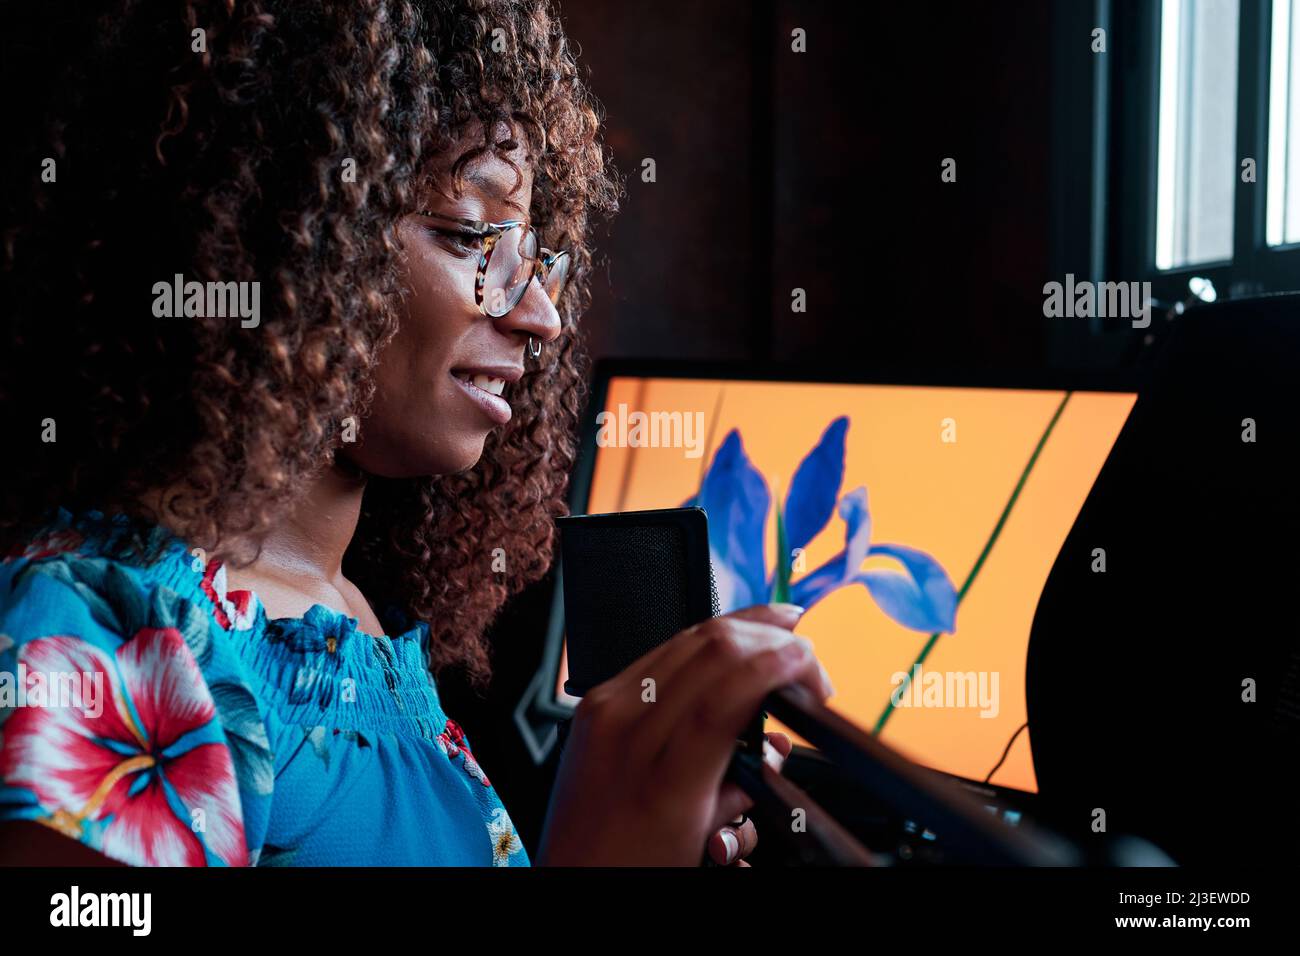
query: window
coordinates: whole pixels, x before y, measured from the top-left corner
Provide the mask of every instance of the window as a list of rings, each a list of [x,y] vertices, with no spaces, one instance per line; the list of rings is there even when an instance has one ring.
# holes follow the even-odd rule
[[[1095,279],[1150,282],[1156,300],[1172,303],[1187,298],[1192,277],[1209,279],[1222,297],[1300,290],[1300,0],[1090,0],[1072,8],[1072,28],[1087,33],[1090,22],[1106,27],[1106,53],[1077,58],[1058,93],[1063,111],[1086,105],[1094,119],[1090,155],[1084,160],[1087,178],[1063,165],[1062,181],[1088,182],[1091,220],[1076,241],[1081,215],[1076,205],[1065,205],[1059,234],[1065,237],[1063,262],[1084,264]],[[1082,154],[1076,145],[1060,162],[1079,165]]]
[[[1160,27],[1158,162],[1155,265],[1160,270],[1232,259],[1233,250],[1234,182],[1237,94],[1238,0],[1163,0]]]
[[[1268,137],[1268,168],[1269,170],[1266,240],[1271,247],[1300,241],[1300,71],[1293,62],[1293,51],[1299,50],[1300,21],[1294,0],[1274,0],[1271,26]]]

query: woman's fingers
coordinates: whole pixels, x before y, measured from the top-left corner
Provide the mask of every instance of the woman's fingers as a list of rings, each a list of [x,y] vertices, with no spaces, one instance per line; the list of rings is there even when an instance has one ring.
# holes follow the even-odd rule
[[[734,694],[735,675],[742,673],[747,663],[766,654],[768,667],[784,667],[788,675],[780,684],[798,681],[811,655],[811,643],[771,620],[789,624],[797,619],[797,607],[777,605],[753,607],[719,618],[710,619],[674,637],[664,646],[672,650],[659,656],[653,652],[624,671],[604,689],[619,695],[619,706],[637,721],[636,750],[628,755],[635,759],[658,760],[671,740],[674,746],[685,737],[706,731],[698,711],[712,699]],[[814,673],[804,675],[803,680],[820,699],[824,694],[815,671],[821,666],[813,662]],[[712,733],[714,751],[722,740]],[[784,663],[777,658],[782,647],[787,658]],[[749,709],[755,714],[759,708],[757,699]],[[791,660],[799,667],[789,667]]]
[[[721,865],[729,865],[739,862],[752,853],[758,842],[757,831],[752,820],[746,820],[742,825],[724,827],[715,832],[709,841],[708,852],[711,859]]]
[[[804,684],[821,699],[825,696],[820,673],[810,642],[773,628],[735,623],[727,634],[713,636],[710,647],[702,651],[672,687],[665,689],[646,729],[665,744],[657,757],[666,781],[689,779],[702,782],[702,774],[720,783],[740,732],[755,716],[764,697],[773,690],[792,683]],[[763,633],[753,636],[754,645],[738,650],[733,640],[739,627],[762,628]]]
[[[736,783],[728,781],[721,786],[717,807],[712,823],[712,828],[716,830],[750,809],[753,805],[753,799]],[[778,772],[782,770],[785,761],[792,749],[793,743],[786,734],[779,732],[769,732],[764,747],[764,762]]]
[[[764,748],[764,760],[769,763],[779,772],[792,751],[793,743],[789,736],[781,732],[770,732],[765,735],[767,742]],[[775,756],[769,753],[769,747],[775,752]]]
[[[679,729],[685,726],[701,730],[711,720],[722,718],[732,724],[733,737],[755,716],[766,692],[789,683],[802,683],[822,700],[830,689],[822,682],[820,665],[815,659],[811,642],[784,628],[740,617],[712,619],[695,634],[683,633],[682,638],[692,638],[674,668],[655,683],[658,703],[647,730]],[[745,715],[737,720],[731,714],[738,709]]]
[[[717,830],[747,811],[753,806],[753,799],[738,785],[728,780],[720,788],[716,810],[711,821],[711,830]]]
[[[717,817],[728,821],[728,825],[714,824],[717,828],[709,843],[710,858],[723,865],[728,862],[725,857],[738,837],[740,846],[739,857],[731,860],[731,864],[739,864],[750,854],[757,843],[757,831],[752,820],[745,817],[742,825],[736,822],[753,804],[752,798],[735,783],[729,782],[724,785],[720,796]],[[779,773],[786,759],[792,751],[793,743],[789,736],[780,732],[768,732],[764,746],[764,761]]]
[[[756,605],[735,611],[725,616],[739,620],[745,620],[785,627],[791,630],[805,613],[805,609],[797,605],[786,603],[773,603],[762,605]]]
[[[624,673],[636,680],[638,684],[646,677],[652,677],[658,685],[671,683],[720,631],[734,630],[739,641],[741,635],[760,633],[771,627],[790,632],[804,613],[803,609],[795,605],[779,603],[748,607],[717,618],[709,619],[683,631],[630,666]]]
[[[711,618],[683,631],[635,663],[633,667],[640,665],[642,670],[653,669],[658,672],[657,680],[667,680],[674,676],[679,668],[695,656],[709,636],[721,628],[731,627],[731,621],[741,624],[742,634],[752,630],[742,625],[756,625],[762,628],[769,626],[791,632],[804,612],[803,608],[790,604],[778,603],[748,607],[717,618]]]
[[[752,850],[757,838],[752,823],[728,824],[752,805],[752,799],[724,777],[740,733],[757,714],[764,696],[779,687],[798,682],[823,698],[830,689],[809,641],[792,633],[803,609],[779,605],[752,607],[687,629],[586,694],[576,711],[552,805],[578,799],[559,785],[589,778],[599,769],[619,764],[610,785],[626,791],[630,803],[654,795],[640,810],[649,824],[664,831],[645,845],[645,859],[669,858],[705,843],[714,859],[736,861]],[[592,823],[589,810],[559,816],[559,823],[548,823],[545,847],[563,859],[555,848]],[[792,746],[786,735],[773,733],[764,742],[764,761],[778,769]],[[664,839],[665,827],[675,819],[680,844]],[[679,819],[683,807],[691,808],[689,827]]]

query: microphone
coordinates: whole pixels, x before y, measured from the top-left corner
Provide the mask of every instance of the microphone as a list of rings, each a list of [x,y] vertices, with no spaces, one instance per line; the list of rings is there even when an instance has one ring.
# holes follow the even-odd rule
[[[943,834],[952,861],[991,865],[1075,865],[1080,855],[1065,841],[1027,826],[1009,827],[956,785],[912,763],[816,699],[805,687],[789,686],[769,695],[739,740],[727,775],[776,818],[789,820],[792,809],[803,810],[806,827],[798,836],[783,832],[782,839],[796,840],[799,859],[813,865],[871,865],[875,857],[859,840],[797,786],[763,762],[764,719],[768,711],[817,748],[862,788],[895,810]],[[568,674],[564,691],[578,697],[612,677],[678,633],[719,613],[718,595],[709,556],[707,514],[693,507],[559,518]],[[563,747],[567,727],[562,724],[559,741]]]
[[[698,507],[559,518],[568,670],[565,692],[578,698],[682,631],[720,613],[716,583],[709,556],[707,514]],[[741,737],[740,745],[762,755],[764,715],[760,712]]]

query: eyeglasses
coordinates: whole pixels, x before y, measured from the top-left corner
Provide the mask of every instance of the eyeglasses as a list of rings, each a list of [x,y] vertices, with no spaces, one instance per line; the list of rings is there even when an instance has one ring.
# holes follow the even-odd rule
[[[446,216],[426,211],[419,214],[423,217],[456,224],[460,228],[450,233],[451,237],[479,254],[474,290],[474,301],[484,315],[495,318],[508,314],[524,297],[529,283],[534,277],[538,279],[551,302],[557,305],[567,282],[571,258],[568,250],[554,251],[540,246],[536,231],[524,220],[512,220],[496,223]]]

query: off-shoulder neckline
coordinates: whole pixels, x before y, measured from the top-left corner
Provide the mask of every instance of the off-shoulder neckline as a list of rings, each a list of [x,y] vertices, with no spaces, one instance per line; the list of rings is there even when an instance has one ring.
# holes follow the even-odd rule
[[[269,617],[261,598],[252,589],[235,589],[226,591],[226,597],[233,600],[233,595],[248,594],[250,610],[265,626],[283,629],[306,627],[318,632],[337,636],[340,632],[374,640],[386,640],[392,642],[405,639],[418,640],[422,635],[423,623],[416,622],[404,630],[376,635],[362,629],[358,618],[319,602],[313,604],[300,616]]]
[[[249,604],[246,612],[265,627],[281,630],[307,629],[324,636],[356,635],[362,638],[395,642],[402,640],[422,641],[427,624],[416,620],[403,630],[374,635],[362,629],[357,618],[318,602],[309,607],[301,617],[270,617],[260,596],[251,589],[226,590],[223,562],[214,562],[212,567],[199,570],[192,568],[188,559],[191,553],[189,546],[165,525],[152,524],[152,533],[161,536],[173,554],[168,556],[180,562],[194,577],[198,592],[225,614],[234,595],[247,594]],[[63,526],[73,528],[84,535],[95,533],[98,538],[123,530],[130,521],[129,516],[120,512],[106,513],[95,508],[76,512],[59,506],[49,527]],[[380,621],[387,624],[399,616],[396,611],[378,612]],[[213,594],[204,584],[213,584]]]

